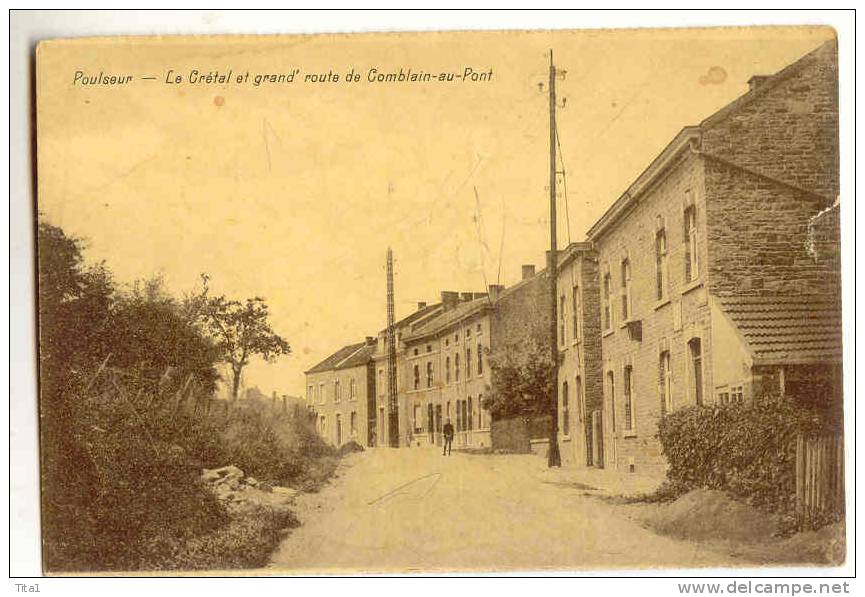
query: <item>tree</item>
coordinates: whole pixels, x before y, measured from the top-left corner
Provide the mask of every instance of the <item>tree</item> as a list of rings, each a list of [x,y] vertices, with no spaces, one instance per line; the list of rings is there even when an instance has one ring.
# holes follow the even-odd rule
[[[540,415],[547,415],[552,394],[552,366],[547,348],[533,339],[519,346],[510,346],[499,352],[489,355],[493,381],[491,389],[484,401],[484,405],[495,418],[507,418],[518,416],[530,417]]]
[[[202,311],[210,331],[215,338],[223,361],[230,365],[232,374],[231,399],[237,400],[242,372],[253,356],[258,356],[269,362],[283,355],[289,355],[291,351],[289,343],[273,330],[269,321],[269,309],[264,299],[260,297],[247,298],[245,303],[220,296],[206,299],[203,303]],[[207,276],[202,276],[205,285],[202,296],[207,294]],[[190,304],[196,304],[194,299]]]

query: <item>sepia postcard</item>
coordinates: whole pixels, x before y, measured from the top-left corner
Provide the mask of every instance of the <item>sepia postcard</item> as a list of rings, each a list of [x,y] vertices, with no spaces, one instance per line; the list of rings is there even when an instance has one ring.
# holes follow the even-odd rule
[[[839,567],[847,560],[843,415],[842,348],[838,38],[831,27],[780,27],[121,37],[46,40],[35,49],[40,456],[43,569],[48,575],[137,574],[340,575]]]

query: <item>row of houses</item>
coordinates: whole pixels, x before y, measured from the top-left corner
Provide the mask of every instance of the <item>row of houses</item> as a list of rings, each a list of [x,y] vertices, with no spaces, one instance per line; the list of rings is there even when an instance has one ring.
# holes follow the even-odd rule
[[[398,429],[393,434],[404,448],[441,445],[443,425],[449,420],[455,428],[455,444],[459,447],[489,447],[491,443],[491,417],[484,405],[484,396],[491,386],[493,373],[488,361],[492,353],[544,335],[549,303],[549,277],[545,271],[536,272],[533,265],[524,265],[520,282],[508,288],[491,284],[485,292],[442,291],[440,301],[433,304],[418,303],[416,311],[395,323],[397,420]],[[387,329],[382,329],[376,336],[342,348],[306,372],[308,404],[316,411],[319,433],[337,447],[351,440],[368,447],[388,444],[392,433],[390,423]]]
[[[773,395],[840,404],[841,364],[837,46],[832,40],[772,76],[753,76],[748,92],[701,123],[683,128],[589,230],[585,242],[573,243],[560,252],[556,270],[560,450],[565,463],[646,472],[663,471],[665,465],[656,436],[658,421],[667,413],[687,405],[750,403],[758,396]],[[485,293],[442,292],[440,303],[424,305],[396,324],[398,418],[400,445],[422,446],[441,442],[442,421],[450,419],[457,430],[457,446],[490,446],[492,421],[481,405],[493,382],[487,357],[533,338],[548,342],[550,273],[525,266],[521,282],[509,288],[490,286]],[[343,348],[307,372],[308,399],[318,412],[320,433],[337,445],[353,439],[371,447],[388,436],[386,332]]]

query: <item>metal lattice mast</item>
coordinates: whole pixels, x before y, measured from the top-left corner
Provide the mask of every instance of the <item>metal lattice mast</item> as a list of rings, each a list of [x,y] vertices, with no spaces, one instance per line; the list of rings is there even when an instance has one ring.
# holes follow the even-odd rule
[[[391,447],[399,447],[399,429],[397,387],[395,326],[393,272],[393,255],[390,247],[387,251],[387,339],[388,361],[388,427],[389,443]]]

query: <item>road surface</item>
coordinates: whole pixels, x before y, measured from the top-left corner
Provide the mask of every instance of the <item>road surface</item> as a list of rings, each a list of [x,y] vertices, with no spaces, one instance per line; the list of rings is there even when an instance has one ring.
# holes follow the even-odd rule
[[[742,566],[741,562],[691,543],[660,536],[625,518],[616,507],[592,497],[582,488],[554,483],[542,458],[532,455],[474,455],[453,453],[449,458],[432,449],[393,449],[381,448],[347,456],[334,479],[317,494],[304,494],[296,504],[302,526],[292,531],[275,552],[270,566],[271,572],[406,572],[556,570],[665,567],[681,568]]]

